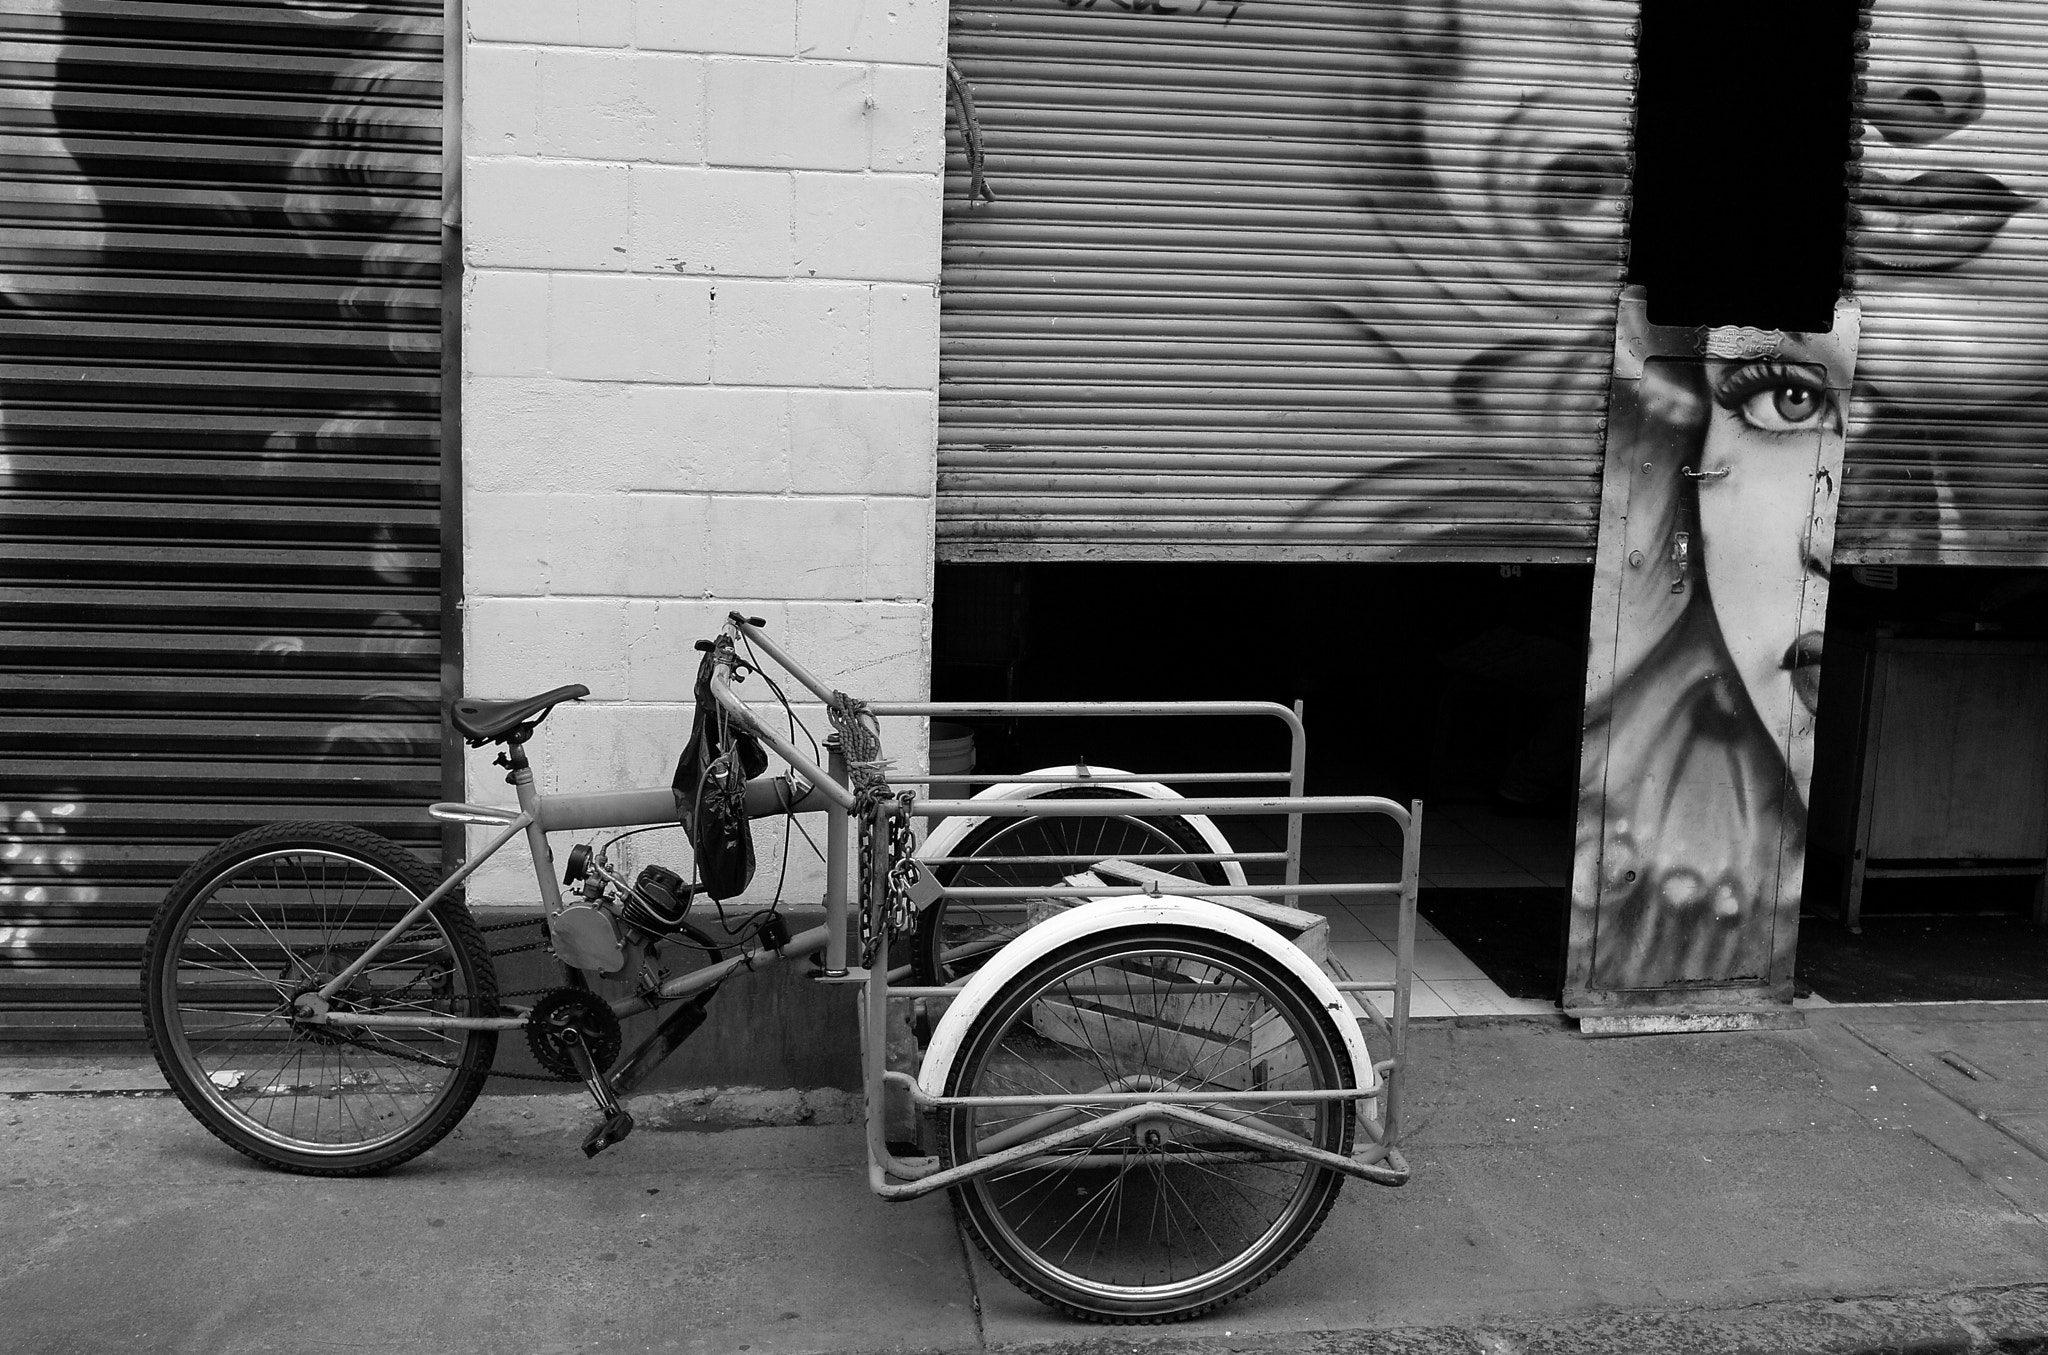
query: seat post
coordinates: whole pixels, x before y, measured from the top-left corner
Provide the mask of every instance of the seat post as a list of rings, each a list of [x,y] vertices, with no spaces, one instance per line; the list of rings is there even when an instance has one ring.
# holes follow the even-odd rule
[[[523,724],[505,734],[505,750],[493,759],[495,765],[509,769],[505,781],[515,786],[532,781],[530,768],[523,746],[532,731],[533,725]]]

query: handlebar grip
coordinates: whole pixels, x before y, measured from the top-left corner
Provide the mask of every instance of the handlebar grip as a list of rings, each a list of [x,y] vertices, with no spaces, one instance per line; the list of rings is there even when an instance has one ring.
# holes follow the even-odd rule
[[[711,652],[715,647],[714,642],[700,639],[694,642],[694,649],[701,652]]]
[[[730,620],[758,628],[765,628],[767,624],[766,618],[744,616],[736,611],[732,611],[727,614]]]

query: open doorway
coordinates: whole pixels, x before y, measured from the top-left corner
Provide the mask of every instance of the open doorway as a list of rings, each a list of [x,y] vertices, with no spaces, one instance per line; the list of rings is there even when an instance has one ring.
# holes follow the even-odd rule
[[[2048,870],[2048,570],[1881,566],[1837,570],[1831,597],[1797,975],[1801,992],[1834,1002],[2048,999],[2048,927],[2043,926]]]
[[[934,694],[937,699],[1251,699],[1303,704],[1310,793],[1359,793],[1425,801],[1422,912],[1427,925],[1418,955],[1418,1014],[1491,1014],[1550,1006],[1559,991],[1563,922],[1572,853],[1590,568],[1575,566],[1448,564],[1174,562],[941,565],[935,595]],[[978,771],[995,774],[1077,762],[1157,773],[1285,769],[1286,739],[1278,723],[1228,720],[1078,720],[970,721]],[[1311,818],[1306,865],[1309,877],[1399,873],[1392,835]],[[1333,946],[1354,946],[1348,968],[1371,971],[1379,922],[1365,910],[1339,907],[1331,914]],[[1280,843],[1278,821],[1225,823],[1233,841]]]

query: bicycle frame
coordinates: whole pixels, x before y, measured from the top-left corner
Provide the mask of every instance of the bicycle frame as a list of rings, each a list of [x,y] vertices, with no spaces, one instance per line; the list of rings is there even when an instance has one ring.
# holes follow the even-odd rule
[[[1174,1120],[1264,1154],[1285,1154],[1389,1186],[1403,1183],[1409,1172],[1397,1149],[1415,930],[1421,807],[1372,796],[1304,796],[1305,738],[1299,712],[1264,702],[1083,702],[869,703],[873,716],[1268,716],[1291,731],[1290,767],[1286,773],[1200,773],[1182,779],[1192,782],[1286,781],[1289,795],[1182,799],[926,800],[861,808],[836,737],[827,741],[827,766],[818,765],[759,719],[733,689],[730,670],[714,670],[709,689],[726,712],[785,761],[795,775],[760,778],[746,787],[749,816],[826,812],[825,922],[772,949],[758,945],[664,983],[655,994],[613,1001],[610,1009],[622,1018],[703,993],[737,971],[822,953],[818,982],[864,986],[862,1043],[870,1185],[883,1199],[909,1199],[1144,1120]],[[870,892],[857,902],[878,935],[886,912],[888,817],[895,812],[927,817],[1156,817],[1225,814],[1282,814],[1289,820],[1285,852],[1230,852],[1227,860],[1284,862],[1284,884],[1260,886],[1174,882],[1174,896],[1294,900],[1300,893],[1302,815],[1313,813],[1377,813],[1392,819],[1403,833],[1402,872],[1398,881],[1315,885],[1320,896],[1396,896],[1400,904],[1394,980],[1334,983],[1342,994],[1391,994],[1391,1014],[1383,1020],[1369,1003],[1355,1003],[1390,1039],[1392,1056],[1372,1063],[1378,1086],[1322,1091],[1134,1091],[1006,1097],[934,1096],[908,1075],[885,1068],[887,1006],[892,999],[959,996],[961,988],[895,984],[885,962],[865,969],[848,964],[850,824],[861,813],[870,814]],[[517,741],[506,758],[518,808],[436,803],[429,811],[441,820],[496,829],[491,839],[335,977],[296,1003],[300,1020],[340,1026],[512,1030],[527,1024],[524,1011],[496,1017],[395,1016],[332,1010],[333,1001],[365,967],[514,838],[525,837],[545,915],[553,920],[565,907],[547,843],[547,833],[679,822],[678,798],[670,787],[542,795]],[[898,1158],[886,1143],[884,1106],[893,1086],[923,1112],[975,1106],[1038,1106],[1046,1113],[1026,1122],[1045,1131],[943,1171],[936,1158]],[[1371,1139],[1348,1158],[1284,1137],[1242,1110],[1276,1102],[1366,1100],[1386,1096],[1384,1117],[1361,1116]],[[1159,898],[1158,884],[944,889],[947,897],[998,899]],[[606,1085],[614,1095],[629,1091],[688,1034],[671,1032],[671,1018],[622,1058]],[[737,612],[732,628],[828,704],[836,694]],[[990,783],[1031,778],[946,775],[948,782]],[[1214,860],[1219,854],[1164,854],[1159,860]],[[1111,773],[1104,784],[1156,778]]]

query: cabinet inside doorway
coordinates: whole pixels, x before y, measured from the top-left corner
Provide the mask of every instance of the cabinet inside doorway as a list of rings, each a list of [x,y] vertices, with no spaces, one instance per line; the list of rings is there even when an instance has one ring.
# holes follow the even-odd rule
[[[1873,879],[2032,876],[2034,920],[2043,922],[2048,865],[2048,643],[1970,638],[1913,638],[1876,634],[1827,637],[1828,694],[1821,708],[1810,833],[1811,846],[1841,862],[1838,914],[1851,930],[1859,930],[1865,886]]]

